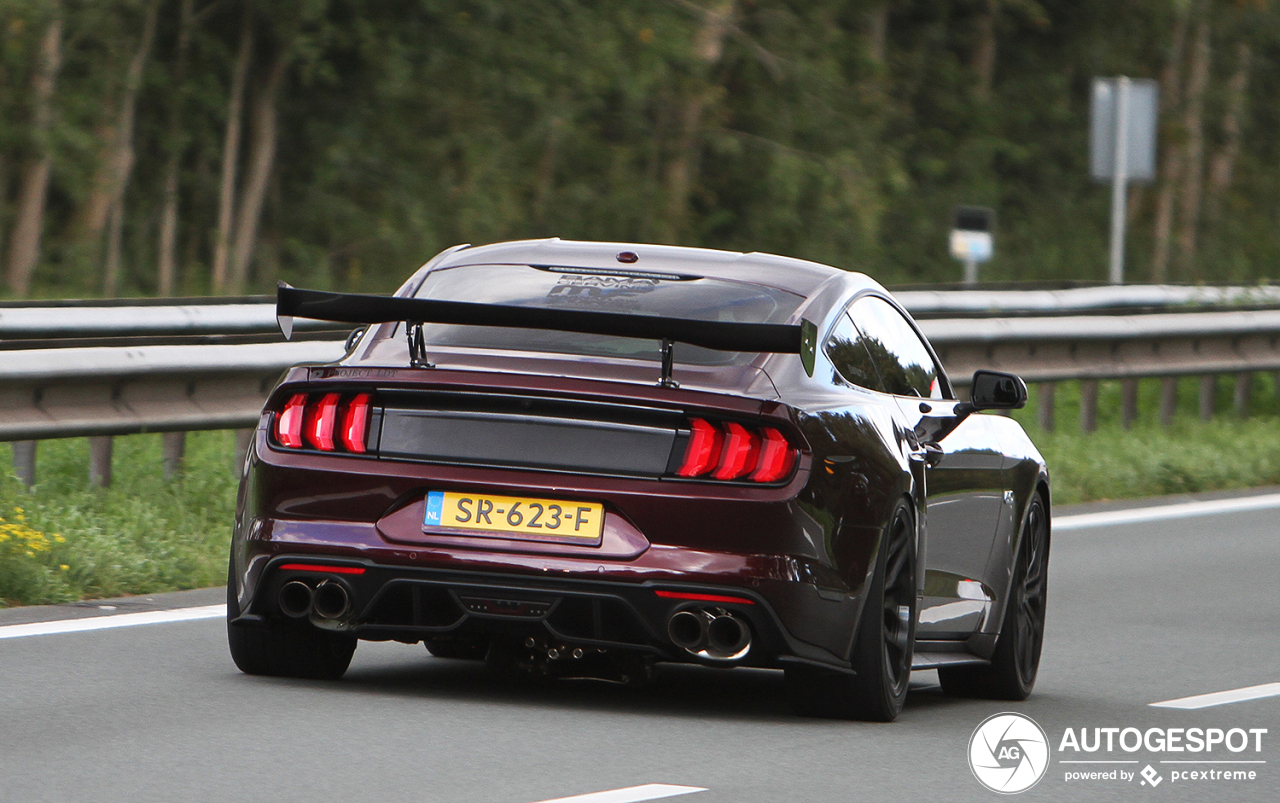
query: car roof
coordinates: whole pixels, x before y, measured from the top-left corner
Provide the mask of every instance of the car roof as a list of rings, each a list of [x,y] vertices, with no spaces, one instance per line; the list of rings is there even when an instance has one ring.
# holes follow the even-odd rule
[[[805,260],[757,252],[745,253],[701,248],[637,243],[575,241],[551,238],[462,247],[445,254],[430,266],[432,271],[468,265],[489,264],[541,265],[632,272],[652,271],[737,280],[784,290],[807,298],[833,277],[843,276],[848,284],[879,288],[878,284],[864,275]],[[636,261],[624,263],[616,258],[625,251],[637,255]]]

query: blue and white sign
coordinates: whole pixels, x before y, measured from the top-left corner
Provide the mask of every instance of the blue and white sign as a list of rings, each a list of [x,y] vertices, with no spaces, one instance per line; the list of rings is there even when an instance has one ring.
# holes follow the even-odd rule
[[[440,491],[430,491],[427,495],[423,523],[423,527],[432,526],[440,526],[444,501],[444,492]]]

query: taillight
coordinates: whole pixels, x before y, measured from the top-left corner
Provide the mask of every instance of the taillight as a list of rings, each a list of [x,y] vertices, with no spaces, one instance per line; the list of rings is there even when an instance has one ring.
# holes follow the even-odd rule
[[[678,477],[695,477],[706,473],[716,466],[720,456],[723,439],[723,432],[703,419],[692,419],[690,439],[682,465],[677,472]]]
[[[275,438],[282,445],[289,448],[300,448],[304,445],[302,436],[304,413],[307,400],[306,395],[298,393],[292,396],[287,402],[275,421]]]
[[[366,446],[367,432],[371,409],[370,400],[370,394],[364,393],[356,396],[348,405],[342,419],[341,440],[343,447],[350,452],[359,453],[366,453]]]
[[[307,440],[315,448],[325,451],[331,451],[335,450],[334,435],[337,423],[337,413],[340,396],[338,393],[327,393],[317,401],[308,406],[304,429]]]
[[[754,428],[735,422],[715,424],[699,418],[690,419],[690,432],[683,459],[676,475],[681,477],[710,479],[723,481],[746,480],[759,483],[770,483],[785,479],[792,472],[798,457],[798,451],[778,429],[766,426]]]
[[[342,451],[357,454],[367,454],[370,423],[373,410],[372,394],[360,393],[345,399],[341,392],[315,393],[296,393],[291,396],[275,418],[273,429],[274,439],[280,446],[293,449],[309,448],[327,452]]]
[[[773,482],[783,478],[789,474],[795,462],[796,452],[791,448],[786,439],[779,431],[768,426],[761,431],[762,443],[760,457],[755,470],[750,477],[755,482]]]
[[[731,480],[740,478],[755,467],[755,462],[758,458],[760,439],[741,425],[733,422],[725,423],[727,436],[720,462],[712,477],[719,480]]]

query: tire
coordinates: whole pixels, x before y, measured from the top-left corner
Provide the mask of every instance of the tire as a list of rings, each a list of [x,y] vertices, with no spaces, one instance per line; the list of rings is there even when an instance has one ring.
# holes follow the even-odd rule
[[[917,593],[916,534],[912,513],[905,503],[900,503],[884,533],[878,553],[876,569],[863,607],[851,661],[852,674],[811,667],[787,667],[785,680],[788,696],[794,710],[800,715],[885,722],[893,721],[903,708],[909,683],[919,602]]]
[[[1043,641],[1047,595],[1047,571],[1049,552],[1049,534],[1048,519],[1042,497],[1037,492],[1031,503],[1019,549],[1011,588],[994,654],[989,665],[945,668],[937,670],[944,693],[957,696],[1016,701],[1025,700],[1031,693],[1036,680]]]
[[[239,614],[233,567],[229,565],[227,590],[228,642],[232,658],[238,668],[245,674],[327,680],[336,680],[342,677],[350,664],[356,645],[357,638],[319,630],[305,621],[288,620],[272,616],[261,626],[236,625],[231,623]]]

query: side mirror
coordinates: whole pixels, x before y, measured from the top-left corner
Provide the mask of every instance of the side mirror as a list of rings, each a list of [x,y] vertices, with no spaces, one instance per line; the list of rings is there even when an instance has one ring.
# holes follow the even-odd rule
[[[970,403],[974,410],[1009,409],[1018,409],[1025,406],[1028,396],[1026,384],[1020,377],[1012,374],[987,370],[979,370],[974,373],[970,397]]]

